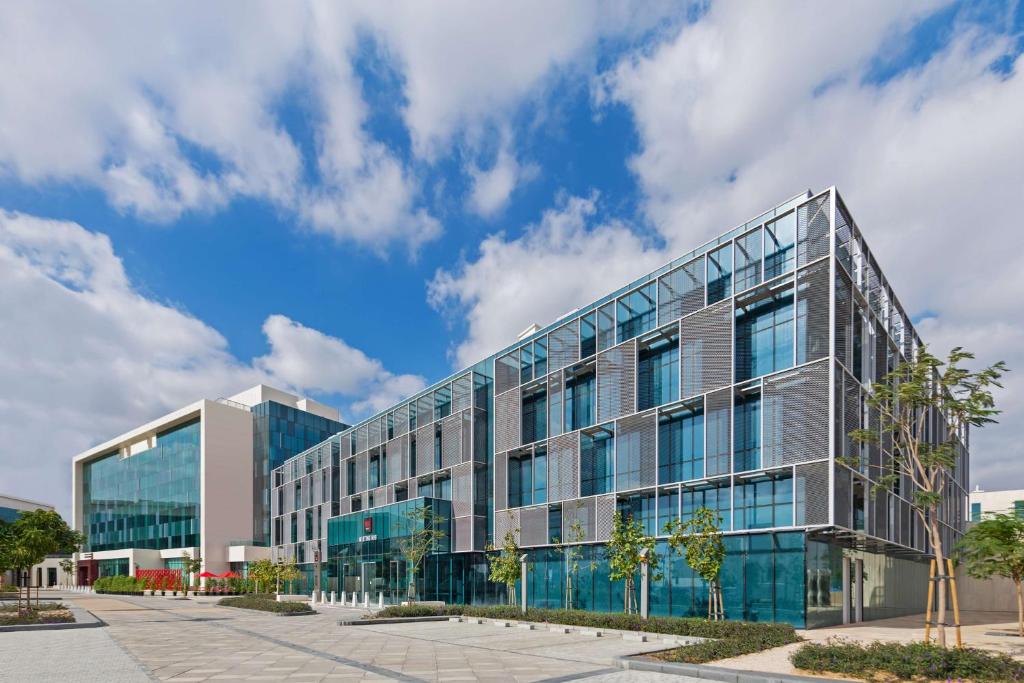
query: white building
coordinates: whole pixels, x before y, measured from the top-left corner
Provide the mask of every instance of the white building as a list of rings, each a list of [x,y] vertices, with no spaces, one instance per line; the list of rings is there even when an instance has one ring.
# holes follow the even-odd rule
[[[66,556],[60,555],[49,556],[45,561],[32,567],[30,579],[33,586],[47,587],[71,583],[72,577],[64,573],[59,564]],[[21,498],[0,494],[0,521],[9,523],[17,519],[21,512],[36,510],[54,510],[53,506],[48,504]],[[14,584],[16,579],[13,572],[9,571],[4,573],[2,581],[6,584]]]
[[[73,457],[73,526],[87,537],[82,552],[78,554],[78,584],[91,584],[97,577],[109,575],[136,575],[138,569],[181,569],[184,555],[203,558],[202,571],[221,573],[231,570],[243,573],[249,561],[270,556],[263,530],[269,528],[266,481],[270,471],[287,458],[343,429],[337,409],[261,384],[226,399],[200,400],[113,438]]]
[[[968,521],[976,522],[981,520],[985,514],[992,513],[1014,514],[1024,518],[1024,489],[993,491],[984,491],[977,486],[968,496]]]

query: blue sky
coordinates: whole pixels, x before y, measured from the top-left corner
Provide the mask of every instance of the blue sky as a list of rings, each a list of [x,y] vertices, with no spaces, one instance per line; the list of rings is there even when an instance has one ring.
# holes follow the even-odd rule
[[[1024,15],[1018,3],[658,4],[565,3],[404,5],[240,4],[160,6],[72,5],[67,12],[31,6],[5,8],[0,26],[0,253],[0,379],[20,401],[0,401],[0,437],[15,447],[0,454],[5,492],[64,502],[71,454],[194,398],[226,394],[259,380],[280,384],[337,405],[353,420],[498,349],[530,322],[545,323],[799,191],[838,185],[905,306],[937,348],[964,343],[987,362],[1024,360],[1021,312],[1023,246],[1012,198],[1024,187],[1024,90],[1019,73]],[[1020,456],[1020,428],[1010,419],[976,439],[975,472],[981,485],[1024,484],[1024,473],[1005,467]],[[1012,381],[1001,398],[1010,418],[1024,416],[1020,391]],[[995,243],[1003,266],[983,279]]]

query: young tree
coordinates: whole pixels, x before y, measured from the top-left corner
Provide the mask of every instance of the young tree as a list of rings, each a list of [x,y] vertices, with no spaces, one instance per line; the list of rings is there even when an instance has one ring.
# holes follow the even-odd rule
[[[256,592],[259,593],[261,585],[265,588],[275,581],[276,575],[276,569],[274,563],[268,559],[261,559],[250,563],[248,570],[248,575],[255,583]]]
[[[947,580],[945,566],[946,550],[943,546],[940,521],[945,487],[953,479],[968,428],[993,423],[999,412],[995,407],[991,389],[1002,386],[998,381],[1008,369],[1002,361],[978,371],[971,371],[961,364],[974,359],[974,355],[958,347],[953,349],[945,362],[934,356],[922,345],[910,360],[902,361],[879,382],[875,383],[866,398],[867,407],[878,412],[881,428],[852,430],[849,435],[856,442],[881,444],[883,434],[893,437],[892,464],[874,465],[879,471],[874,477],[879,489],[890,489],[904,478],[910,485],[904,493],[923,524],[937,565],[937,639],[940,646],[946,645],[945,622]],[[859,456],[836,460],[858,470],[862,465]],[[936,435],[926,428],[937,414],[939,429]]]
[[[441,515],[435,513],[429,505],[414,507],[404,514],[404,520],[396,523],[395,532],[400,538],[398,543],[399,551],[406,563],[408,579],[407,597],[410,602],[415,602],[418,597],[416,578],[425,557],[443,543],[447,537],[446,525],[448,520]]]
[[[183,575],[182,579],[183,589],[183,594],[187,595],[189,585],[194,577],[196,580],[196,587],[193,592],[198,591],[198,577],[196,576],[201,570],[203,562],[201,556],[197,554],[194,559],[186,550],[182,555],[182,559]]]
[[[59,514],[51,510],[33,510],[24,512],[12,523],[4,526],[0,534],[0,566],[13,570],[18,574],[26,571],[52,554],[70,554],[78,551],[84,541],[82,534],[71,529]]]
[[[68,577],[71,577],[70,582],[66,585],[74,585],[75,580],[76,564],[73,558],[65,558],[60,561],[59,565],[64,575],[65,582],[69,581]]]
[[[277,588],[277,593],[280,593],[282,582],[290,582],[298,579],[303,575],[297,566],[294,558],[290,558],[285,562],[280,560],[274,566],[274,572]]]
[[[958,546],[958,553],[961,560],[965,562],[967,571],[973,577],[985,579],[995,576],[1001,576],[1011,580],[1015,583],[1018,618],[1018,631],[1020,636],[1024,638],[1024,592],[1021,587],[1024,580],[1024,520],[1015,515],[997,514],[986,518],[971,527],[964,536]]]
[[[645,561],[648,565],[652,580],[657,580],[661,578],[657,571],[660,560],[655,552],[655,539],[645,534],[642,524],[631,516],[625,517],[617,510],[613,517],[613,527],[607,549],[610,570],[609,577],[612,581],[625,580],[624,609],[626,613],[635,613],[639,605],[635,581],[635,575]]]
[[[520,562],[521,552],[516,540],[519,529],[509,529],[505,535],[500,553],[488,555],[487,558],[490,565],[489,580],[495,583],[505,584],[507,591],[508,605],[516,605],[516,594],[515,585],[521,576],[521,566]],[[492,546],[487,549],[492,551],[496,549]],[[523,586],[524,592],[527,587]]]
[[[721,518],[715,511],[703,506],[695,511],[693,517],[685,523],[678,519],[672,519],[665,523],[664,530],[669,535],[668,544],[671,552],[679,552],[683,549],[687,563],[708,585],[709,595],[708,616],[709,620],[725,619],[719,575],[725,558],[725,546],[720,528]]]
[[[574,609],[576,602],[576,583],[580,566],[580,561],[583,555],[583,547],[579,544],[586,539],[586,532],[581,522],[577,519],[571,525],[568,531],[567,538],[562,541],[555,539],[555,550],[563,555],[565,559],[566,580],[565,589],[565,603],[566,609]],[[591,571],[596,567],[596,563],[590,562]]]

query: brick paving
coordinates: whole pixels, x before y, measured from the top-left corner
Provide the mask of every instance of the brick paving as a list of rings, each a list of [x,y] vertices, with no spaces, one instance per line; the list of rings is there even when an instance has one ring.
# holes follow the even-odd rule
[[[47,659],[27,660],[16,646],[7,648],[10,633],[0,637],[0,662],[12,657],[21,676],[8,680],[199,681],[359,681],[363,680],[432,681],[615,681],[671,681],[687,683],[696,679],[615,669],[611,661],[617,656],[663,649],[665,644],[626,641],[617,637],[596,638],[579,634],[497,627],[493,625],[442,622],[340,627],[337,620],[364,614],[361,609],[325,607],[315,616],[286,617],[214,606],[212,599],[173,600],[161,597],[118,597],[71,595],[67,598],[110,624],[107,628],[64,632],[72,641],[92,632],[99,636],[76,644],[73,649],[80,654],[70,666]],[[53,678],[24,676],[34,666]],[[27,635],[46,638],[63,632],[52,631]],[[88,679],[69,672],[89,671],[96,678]],[[7,680],[7,666],[0,667],[0,680]]]

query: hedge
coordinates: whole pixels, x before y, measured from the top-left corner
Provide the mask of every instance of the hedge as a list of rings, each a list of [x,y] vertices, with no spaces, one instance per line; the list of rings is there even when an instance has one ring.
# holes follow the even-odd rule
[[[285,601],[279,602],[275,600],[260,597],[244,596],[222,598],[218,601],[218,605],[263,611],[278,613],[310,613],[314,611],[307,603],[301,602]]]
[[[666,651],[656,655],[663,660],[697,663],[747,654],[800,641],[792,626],[785,624],[730,621],[709,621],[697,618],[653,617],[643,621],[638,615],[555,609],[530,609],[524,614],[515,606],[467,606],[453,605],[441,607],[414,604],[407,606],[392,606],[378,612],[374,618],[411,617],[449,615],[540,622],[601,629],[610,629],[707,638],[711,640]]]
[[[138,595],[142,595],[146,585],[144,580],[128,576],[112,576],[97,578],[93,584],[93,588],[96,593],[105,593]]]
[[[918,642],[912,643],[874,642],[866,644],[837,640],[824,642],[803,645],[789,658],[795,667],[812,672],[830,672],[871,680],[879,674],[891,674],[902,680],[921,679],[942,681],[964,679],[975,681],[1024,681],[1024,663],[1003,654],[997,654],[971,648],[956,649]]]

